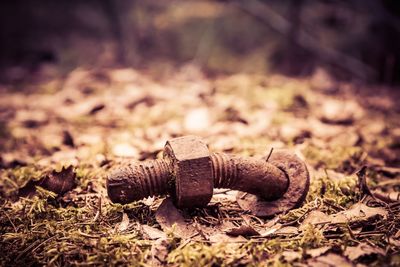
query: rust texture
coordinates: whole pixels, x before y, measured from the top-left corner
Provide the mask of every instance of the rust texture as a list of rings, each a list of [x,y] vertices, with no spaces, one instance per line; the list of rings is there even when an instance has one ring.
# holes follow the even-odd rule
[[[238,190],[257,195],[266,200],[274,200],[279,198],[286,192],[288,185],[288,179],[284,172],[275,166],[270,164],[263,160],[254,158],[243,158],[221,153],[213,153],[212,155],[214,186],[216,188],[228,188]]]
[[[210,153],[205,143],[196,136],[186,136],[170,140],[165,144],[164,159],[142,162],[111,172],[107,180],[107,188],[110,199],[114,202],[127,203],[142,199],[149,196],[170,194],[178,207],[202,207],[207,205],[212,196],[213,188],[228,188],[247,192],[238,199],[239,204],[245,208],[260,216],[267,216],[285,211],[298,206],[304,199],[308,191],[309,177],[307,169],[303,161],[293,154],[288,152],[277,152],[272,154],[268,162],[264,159],[246,158],[220,153]]]
[[[273,152],[268,161],[271,164],[284,171],[288,175],[289,183],[287,190],[280,198],[273,201],[266,201],[258,196],[251,194],[239,194],[237,199],[240,206],[244,209],[250,210],[255,215],[262,217],[266,217],[287,211],[291,209],[299,207],[304,200],[308,192],[310,182],[308,169],[303,161],[294,154],[285,150]]]
[[[150,161],[142,162],[135,164],[131,164],[123,168],[117,169],[110,174],[107,180],[107,188],[108,194],[112,202],[125,204],[142,199],[146,197],[157,195],[164,195],[169,193],[168,183],[171,179],[171,166],[166,160],[152,160]]]
[[[175,182],[175,189],[171,192],[175,200],[175,204],[179,207],[199,207],[206,206],[211,199],[213,192],[212,165],[210,154],[207,146],[200,138],[193,136],[185,136],[167,141],[164,152],[164,158],[172,163]]]

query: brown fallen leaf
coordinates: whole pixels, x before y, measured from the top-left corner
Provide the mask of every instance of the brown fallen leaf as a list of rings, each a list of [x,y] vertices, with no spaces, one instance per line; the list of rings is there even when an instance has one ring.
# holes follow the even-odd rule
[[[366,178],[366,174],[367,166],[364,166],[356,173],[358,178],[358,185],[359,189],[363,196],[366,195],[372,196],[372,194],[367,184]]]
[[[396,202],[400,200],[400,192],[383,192],[382,190],[376,189],[372,191],[370,189],[367,184],[366,177],[366,171],[367,167],[365,166],[361,168],[361,170],[356,173],[358,178],[358,184],[360,192],[364,195],[368,195],[374,197],[372,198],[378,199],[387,203]]]
[[[384,208],[378,207],[369,207],[366,205],[362,203],[357,203],[347,210],[342,211],[338,213],[330,215],[331,223],[335,224],[344,223],[349,223],[357,221],[367,221],[370,219],[377,217],[381,217],[385,219],[387,218],[388,214],[388,213]]]
[[[198,232],[194,226],[190,225],[185,222],[184,218],[180,212],[174,205],[171,198],[166,198],[159,207],[156,212],[156,220],[160,225],[164,232],[173,230],[173,233],[177,236],[184,239],[192,238],[193,236],[197,235]]]
[[[400,247],[400,240],[392,238],[389,238],[389,244],[396,247]]]
[[[342,256],[333,253],[329,253],[326,255],[321,256],[314,258],[312,258],[307,261],[307,266],[318,267],[339,267],[337,266],[344,267],[352,267],[354,266],[349,260]]]
[[[34,195],[37,186],[43,187],[45,189],[53,192],[59,195],[62,195],[71,190],[76,186],[76,180],[75,182],[76,174],[74,171],[73,166],[66,167],[68,168],[63,167],[61,171],[54,170],[46,175],[38,181],[31,181],[27,183],[24,187],[20,188],[18,192],[18,196],[23,197],[30,196]]]
[[[168,256],[169,250],[168,251],[169,244],[168,240],[164,239],[158,239],[152,244],[151,251],[151,258],[150,260],[151,266],[164,266],[166,265]]]
[[[281,228],[282,228],[282,224],[278,223],[270,227],[268,227],[260,231],[259,231],[261,236],[264,237],[270,236],[278,233]]]
[[[251,236],[258,236],[261,234],[255,230],[252,226],[248,225],[241,225],[241,226],[234,228],[231,229],[226,232],[226,234],[233,236],[244,236],[242,237]]]
[[[373,190],[373,192],[372,192],[374,197],[387,203],[396,202],[400,201],[400,192],[384,192],[380,190],[376,189],[378,190]]]
[[[330,250],[332,248],[329,246],[323,246],[323,247],[312,249],[307,249],[305,253],[313,258],[320,256],[324,254]]]
[[[131,102],[126,105],[126,108],[132,110],[138,106],[138,105],[143,104],[147,106],[152,106],[156,104],[157,100],[157,99],[152,96],[148,95],[146,95],[142,97],[135,100]]]
[[[325,123],[338,124],[350,124],[362,117],[363,113],[363,109],[358,103],[354,101],[338,100],[326,100],[322,105],[319,116],[321,121]]]
[[[96,105],[89,111],[89,115],[93,115],[102,110],[106,107],[105,104],[101,103]]]
[[[283,253],[282,251],[282,256],[286,262],[290,263],[298,259],[300,259],[302,258],[302,254],[300,252],[294,251],[284,251]]]
[[[74,147],[75,147],[75,145],[74,140],[70,132],[66,130],[64,130],[62,134],[62,143],[67,146]]]
[[[321,121],[325,123],[336,124],[351,124],[358,119],[362,117],[363,113],[363,109],[358,103],[354,101],[342,100],[327,100],[323,102],[323,103],[321,108],[319,112],[319,117]]]
[[[400,168],[396,167],[379,166],[375,166],[374,169],[376,171],[384,174],[391,177],[396,177],[394,176],[400,175]]]
[[[153,240],[160,239],[160,238],[163,239],[167,238],[166,234],[162,231],[154,227],[152,227],[147,225],[143,225],[141,226],[144,233],[148,238]]]
[[[127,228],[128,230],[129,224],[129,218],[127,214],[125,213],[123,213],[122,219],[120,223],[118,225],[117,230],[118,232],[122,232],[126,230]]]
[[[76,180],[75,182],[76,174],[77,173],[75,173],[72,165],[66,168],[64,166],[59,172],[55,170],[54,170],[43,179],[43,181],[38,184],[40,186],[44,188],[54,192],[60,195],[61,195],[71,190],[76,186]]]
[[[353,261],[365,256],[372,255],[385,255],[385,251],[381,248],[377,247],[373,247],[370,245],[366,243],[361,243],[356,246],[351,247],[347,247],[345,251],[344,250],[344,255],[348,257],[349,259]]]
[[[248,241],[247,239],[242,236],[238,236],[234,237],[223,233],[216,233],[214,234],[209,236],[208,239],[211,243],[243,243]]]
[[[303,230],[309,224],[315,225],[318,224],[329,223],[330,221],[330,217],[324,213],[318,210],[312,210],[308,215],[303,221],[299,227],[300,230]]]
[[[286,235],[284,236],[297,235],[299,233],[299,229],[297,227],[293,226],[287,226],[276,230],[275,234],[278,235]]]

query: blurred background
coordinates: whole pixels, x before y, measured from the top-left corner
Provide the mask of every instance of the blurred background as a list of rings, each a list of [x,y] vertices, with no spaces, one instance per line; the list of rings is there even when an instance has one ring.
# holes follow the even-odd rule
[[[394,85],[400,83],[400,3],[395,0],[361,0],[343,1],[339,0],[237,1],[159,1],[155,0],[139,1],[105,0],[44,0],[38,1],[6,0],[0,2],[0,78],[2,83],[15,83],[32,76],[37,79],[66,74],[78,66],[93,67],[130,67],[150,71],[162,76],[170,69],[188,63],[198,64],[207,75],[242,72],[251,73],[277,73],[297,77],[311,75],[317,67],[323,67],[338,79],[366,81],[372,83]]]

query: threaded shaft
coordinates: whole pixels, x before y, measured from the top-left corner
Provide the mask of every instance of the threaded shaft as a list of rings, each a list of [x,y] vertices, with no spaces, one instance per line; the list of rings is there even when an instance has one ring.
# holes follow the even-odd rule
[[[221,153],[212,153],[211,156],[213,170],[214,188],[228,188],[242,191],[258,195],[267,200],[274,200],[280,198],[287,190],[289,183],[288,178],[284,172],[275,166],[268,163],[266,161],[254,158],[243,158]]]
[[[233,157],[230,157],[226,154],[220,153],[211,153],[211,157],[213,169],[214,188],[230,188],[236,183],[238,176],[238,172],[237,165]]]
[[[165,194],[168,192],[168,181],[170,177],[170,172],[169,165],[165,160],[160,159],[152,161],[148,161],[137,165],[137,168],[140,168],[141,174],[138,178],[138,182],[140,182],[142,186],[143,190],[143,195],[148,196],[152,196],[156,195]]]
[[[285,173],[275,166],[268,163],[263,160],[252,158],[245,158],[237,157],[221,153],[211,153],[212,169],[212,173],[214,184],[214,188],[227,188],[239,190],[258,195],[267,200],[274,200],[282,196],[286,191],[288,187],[288,179]],[[129,165],[111,173],[107,180],[107,188],[110,199],[114,202],[123,203],[127,203],[139,200],[149,196],[160,195],[164,195],[173,192],[170,183],[173,174],[172,165],[169,161],[162,159],[158,159]]]
[[[143,162],[137,164],[133,164],[117,170],[110,174],[107,180],[107,184],[108,194],[113,202],[123,203],[127,203],[142,199],[146,197],[157,195],[164,195],[168,193],[169,189],[169,181],[171,178],[171,167],[170,163],[162,159]]]

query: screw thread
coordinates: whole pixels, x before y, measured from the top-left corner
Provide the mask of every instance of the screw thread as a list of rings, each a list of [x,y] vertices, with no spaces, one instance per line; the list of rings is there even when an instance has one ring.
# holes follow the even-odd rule
[[[211,156],[214,188],[229,188],[259,195],[267,200],[273,200],[282,196],[286,191],[288,187],[288,180],[286,174],[278,168],[262,160],[254,159],[247,159],[221,153],[212,153]],[[146,197],[157,195],[164,195],[171,193],[170,182],[172,180],[173,170],[172,164],[168,161],[164,159],[158,159],[130,165],[111,173],[107,180],[107,186],[108,194],[113,202],[123,203],[127,203],[142,199]]]
[[[233,157],[228,156],[227,154],[219,153],[211,153],[211,157],[213,169],[212,170],[214,182],[214,188],[231,188],[236,182],[238,178],[238,172],[237,165]]]
[[[137,165],[142,175],[138,176],[138,182],[141,183],[142,191],[145,196],[151,196],[164,194],[168,193],[168,182],[171,176],[170,166],[166,161],[162,159],[157,159],[159,160],[148,161]]]
[[[123,203],[127,203],[151,196],[158,195],[163,195],[168,193],[169,182],[171,178],[172,168],[169,162],[162,159],[158,159],[129,165],[124,168],[119,169],[111,173],[107,180],[107,184],[108,194],[113,202]]]
[[[228,188],[242,191],[258,195],[267,200],[274,200],[280,198],[286,191],[288,187],[288,179],[285,173],[277,167],[259,159],[253,158],[244,158],[222,153],[211,153],[212,171],[214,182],[214,188]]]

